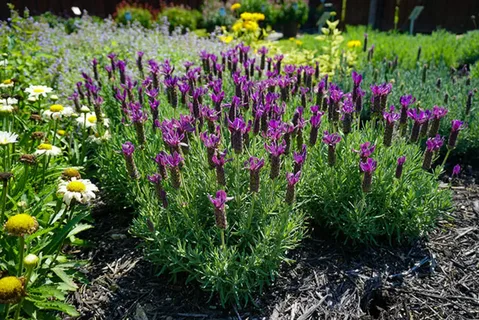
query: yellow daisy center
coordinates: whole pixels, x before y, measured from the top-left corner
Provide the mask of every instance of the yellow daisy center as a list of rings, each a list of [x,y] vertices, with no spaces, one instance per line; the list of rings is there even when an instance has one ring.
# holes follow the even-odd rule
[[[22,282],[19,278],[12,276],[8,276],[0,279],[0,303],[16,303],[21,299],[24,294],[24,287]]]
[[[66,189],[70,192],[76,192],[81,193],[86,191],[86,187],[84,183],[80,181],[72,181],[67,184]]]
[[[44,144],[40,144],[37,148],[39,150],[52,150],[52,146],[51,144],[43,143]]]
[[[7,79],[3,81],[3,84],[9,85],[10,84],[13,82],[11,79]]]
[[[64,110],[64,107],[62,105],[56,104],[51,106],[50,107],[50,111],[53,112],[60,112]]]
[[[5,230],[9,233],[13,235],[20,236],[24,234],[30,234],[36,231],[38,227],[38,223],[35,218],[27,214],[18,214],[9,218],[5,224]]]
[[[94,115],[90,115],[92,116],[87,117],[87,121],[91,123],[96,123],[97,121],[97,117]]]
[[[62,136],[63,136],[67,133],[65,132],[67,131],[63,130],[59,129],[61,130],[57,130],[57,134],[61,135]]]
[[[42,88],[36,88],[32,90],[34,91],[32,92],[37,93],[42,93],[46,91]]]

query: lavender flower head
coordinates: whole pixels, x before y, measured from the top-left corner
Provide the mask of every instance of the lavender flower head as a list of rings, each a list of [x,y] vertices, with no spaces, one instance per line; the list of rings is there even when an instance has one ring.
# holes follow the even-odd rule
[[[301,171],[296,172],[298,173],[287,173],[286,176],[287,181],[289,186],[293,186],[298,183],[300,179]]]
[[[132,156],[135,150],[135,146],[130,142],[128,141],[124,144],[122,144],[122,151],[125,156]]]
[[[437,106],[434,106],[432,110],[432,117],[436,119],[440,119],[446,116],[448,112],[448,111],[446,108]]]
[[[372,173],[376,170],[377,166],[377,161],[372,158],[368,158],[365,162],[360,162],[360,167],[362,172],[369,173],[371,174]]]
[[[326,144],[333,147],[341,141],[341,138],[339,134],[337,133],[335,133],[329,134],[328,130],[323,132],[323,137],[322,141]]]
[[[439,136],[441,135],[435,135],[437,136],[433,138],[429,138],[426,142],[426,147],[427,151],[431,152],[435,152],[440,150],[440,149],[443,145],[443,139]]]
[[[363,79],[362,75],[357,73],[356,71],[352,71],[352,72],[351,76],[355,87],[356,85],[356,87],[360,86],[361,83]]]
[[[460,175],[461,168],[459,164],[457,164],[453,167],[452,176],[454,177],[458,177],[459,173]]]
[[[394,112],[395,111],[395,107],[393,106],[391,106],[389,112],[385,111],[383,111],[383,117],[388,125],[390,125],[399,120],[400,116],[399,114]]]

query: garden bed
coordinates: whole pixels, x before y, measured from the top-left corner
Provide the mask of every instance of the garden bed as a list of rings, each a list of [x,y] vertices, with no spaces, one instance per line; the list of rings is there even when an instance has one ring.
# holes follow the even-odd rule
[[[474,179],[470,175],[461,186],[453,187],[455,208],[450,217],[445,217],[440,220],[437,227],[429,236],[410,245],[398,247],[382,246],[354,248],[336,243],[324,234],[313,233],[299,248],[288,255],[297,262],[290,265],[284,265],[279,277],[256,301],[257,306],[243,310],[235,309],[225,310],[221,308],[216,297],[211,298],[194,284],[185,284],[181,278],[175,283],[170,282],[167,276],[156,277],[154,268],[143,257],[137,246],[139,242],[128,234],[129,214],[119,215],[105,207],[95,213],[95,228],[84,235],[91,243],[93,247],[76,252],[79,258],[92,261],[83,271],[90,282],[84,285],[70,298],[82,315],[79,319],[249,319],[294,319],[343,318],[348,316],[354,318],[407,319],[420,318],[455,318],[474,319],[479,317],[479,270],[479,187],[470,184]]]

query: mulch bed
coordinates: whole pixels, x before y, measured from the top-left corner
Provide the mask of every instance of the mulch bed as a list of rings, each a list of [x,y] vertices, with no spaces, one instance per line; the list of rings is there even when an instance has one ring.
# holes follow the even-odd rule
[[[93,215],[96,221],[94,228],[83,235],[93,246],[77,252],[77,258],[90,260],[90,264],[82,271],[90,282],[84,285],[69,298],[82,315],[79,319],[133,319],[138,320],[169,319],[359,319],[479,319],[479,186],[454,186],[455,211],[438,222],[438,227],[427,237],[411,245],[399,247],[383,246],[355,248],[348,245],[342,245],[313,233],[300,248],[289,254],[295,263],[283,266],[279,277],[256,301],[256,306],[245,309],[224,310],[218,305],[216,297],[211,297],[193,284],[185,285],[181,279],[172,284],[166,276],[155,277],[156,269],[144,260],[137,246],[139,242],[127,233],[131,215],[100,210]]]

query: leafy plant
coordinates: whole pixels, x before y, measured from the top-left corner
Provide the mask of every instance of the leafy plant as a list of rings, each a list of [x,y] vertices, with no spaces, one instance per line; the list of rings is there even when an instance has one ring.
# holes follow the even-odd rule
[[[190,30],[195,30],[197,27],[202,17],[201,13],[197,10],[193,10],[180,7],[167,7],[160,13],[159,17],[167,17],[168,21],[170,25],[170,31],[173,31],[175,28],[180,27],[186,28]]]
[[[114,14],[115,20],[119,23],[126,25],[135,21],[139,22],[143,27],[147,28],[151,27],[152,22],[154,19],[155,14],[152,8],[144,4],[139,4],[135,2],[131,3],[127,1],[122,1],[117,5],[116,10]]]

